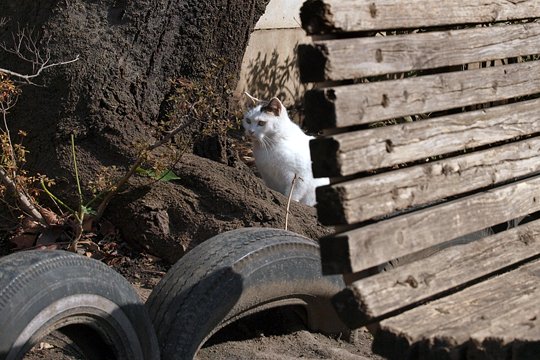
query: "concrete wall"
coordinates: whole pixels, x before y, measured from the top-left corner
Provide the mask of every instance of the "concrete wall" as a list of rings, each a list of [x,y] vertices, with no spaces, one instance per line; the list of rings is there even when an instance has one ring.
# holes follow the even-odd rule
[[[304,0],[271,0],[267,7],[265,12],[256,25],[255,29],[281,29],[300,28],[299,12]]]
[[[274,96],[278,96],[286,106],[290,106],[301,101],[305,88],[299,81],[299,77],[297,69],[295,48],[298,44],[310,41],[300,26],[299,12],[304,0],[271,0],[264,14],[256,25],[255,30],[252,34],[244,56],[240,80],[237,91],[239,95],[246,91],[261,99],[269,99]]]

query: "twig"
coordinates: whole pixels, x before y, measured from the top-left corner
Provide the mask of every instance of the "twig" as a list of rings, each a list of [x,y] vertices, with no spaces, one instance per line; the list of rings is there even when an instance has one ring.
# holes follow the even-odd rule
[[[144,269],[140,272],[151,274],[153,275],[157,275],[162,276],[166,274],[166,272],[156,270]]]
[[[0,67],[0,72],[4,73],[11,76],[16,77],[25,81],[29,84],[35,85],[32,80],[40,75],[42,71],[43,71],[52,67],[64,65],[69,64],[75,62],[79,60],[79,54],[75,58],[67,61],[60,62],[49,64],[45,63],[40,65],[36,71],[32,74],[22,74],[9,70]]]
[[[172,130],[167,132],[163,139],[157,140],[154,144],[150,145],[140,153],[136,161],[130,168],[126,174],[112,187],[111,191],[107,193],[103,200],[98,207],[97,212],[95,219],[96,222],[102,217],[105,210],[111,200],[118,192],[121,187],[123,187],[144,161],[145,159],[145,154],[150,152],[161,146],[170,140],[175,135],[186,127],[191,124],[191,121],[187,121]]]
[[[144,156],[141,154],[125,175],[118,181],[106,195],[103,200],[98,207],[97,212],[95,219],[96,223],[102,217],[105,210],[112,198],[117,194],[119,189],[126,184],[129,179],[135,172],[138,167],[142,164],[144,160]]]
[[[261,102],[263,101],[259,99],[255,97],[254,97],[251,95],[246,91],[244,91],[244,93],[253,103],[255,105],[260,102]]]
[[[36,37],[33,33],[33,31],[26,28],[21,29],[19,28],[16,35],[12,34],[13,40],[13,48],[8,48],[4,43],[0,44],[0,49],[1,49],[18,57],[22,60],[32,65],[32,74],[23,74],[2,68],[0,68],[0,71],[10,76],[12,76],[25,81],[30,84],[37,85],[31,81],[40,75],[44,70],[57,66],[69,64],[79,60],[79,55],[76,55],[73,59],[65,61],[50,63],[51,57],[50,51],[47,47],[43,52],[39,46]]]
[[[161,146],[170,140],[179,132],[185,128],[193,122],[194,121],[186,121],[181,124],[172,130],[165,132],[166,134],[167,135],[163,137],[163,139],[157,141],[153,144],[148,147],[146,151],[150,152]]]
[[[43,226],[48,226],[47,222],[39,211],[34,205],[30,199],[25,192],[21,189],[19,189],[13,179],[9,176],[4,168],[0,165],[0,178],[5,185],[18,199],[23,212],[28,214]]]
[[[8,141],[9,147],[9,154],[7,154],[14,165],[15,164],[17,163],[15,156],[14,148],[11,140],[11,136],[9,128],[7,124],[7,120],[6,113],[7,115],[7,110],[3,109],[1,110],[2,114],[3,120],[5,130],[4,130]],[[12,174],[11,175],[11,176],[14,180],[16,177],[16,170],[14,169]]]
[[[74,135],[72,133],[71,135],[71,142],[72,158],[77,188],[79,199],[79,207],[78,212],[74,215],[76,215],[80,223],[82,224],[84,215],[83,208],[83,199],[81,187],[80,182],[77,162],[76,155]]]
[[[41,179],[41,184],[42,188],[46,194],[50,197],[53,202],[58,206],[58,204],[62,205],[63,207],[73,214],[76,214],[76,211],[74,210],[66,204],[60,199],[51,192],[47,187],[43,179]],[[62,210],[59,207],[60,211]]]
[[[288,196],[288,200],[286,209],[285,224],[285,230],[288,230],[288,221],[289,215],[290,205],[295,184],[298,179],[302,180],[301,178],[296,175],[295,173],[291,183],[291,188]]]

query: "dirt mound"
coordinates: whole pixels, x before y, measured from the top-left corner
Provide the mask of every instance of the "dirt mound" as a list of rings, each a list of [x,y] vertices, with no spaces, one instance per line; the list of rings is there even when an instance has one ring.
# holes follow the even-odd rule
[[[104,165],[125,168],[133,163],[136,152],[134,145],[137,141],[147,141],[154,136],[157,124],[165,117],[170,106],[171,80],[181,77],[189,79],[206,79],[217,92],[224,91],[214,108],[228,107],[230,98],[226,90],[235,86],[245,47],[254,25],[262,13],[268,1],[254,0],[244,2],[187,0],[183,1],[130,1],[104,0],[90,2],[83,0],[68,1],[8,0],[1,2],[0,11],[9,21],[0,31],[0,41],[9,45],[13,35],[22,29],[32,29],[32,36],[39,48],[51,53],[51,62],[71,59],[78,55],[80,60],[67,66],[52,67],[38,79],[45,87],[25,86],[18,103],[9,117],[11,130],[23,129],[29,134],[25,142],[28,149],[28,169],[56,179],[55,193],[71,204],[77,203],[69,137],[74,134],[81,182],[87,185]],[[181,179],[173,182],[156,182],[149,186],[147,179],[134,179],[132,186],[120,194],[105,214],[122,232],[127,239],[170,261],[174,261],[193,246],[220,232],[242,226],[261,226],[284,227],[285,198],[267,189],[248,167],[239,162],[224,132],[209,137],[209,146],[194,143],[201,130],[209,127],[195,119],[195,125],[181,135],[192,143],[191,152],[228,163],[222,165],[187,153],[175,170]],[[293,203],[289,229],[313,238],[321,235],[325,230],[317,225],[313,209]],[[16,56],[0,50],[0,65],[24,73],[32,72],[31,66]],[[211,66],[217,76],[204,78]]]
[[[148,180],[133,181],[139,185],[123,193],[111,205],[106,214],[109,219],[122,230],[125,238],[144,247],[154,254],[172,263],[185,252],[205,240],[219,233],[241,227],[284,227],[287,201],[286,197],[267,188],[245,164],[238,163],[236,168],[203,158],[187,154],[173,171],[181,178],[172,182],[153,182],[147,186]],[[288,225],[290,230],[311,238],[318,238],[329,231],[318,223],[314,208],[293,201],[291,205]]]
[[[93,180],[101,166],[129,167],[135,156],[134,142],[153,138],[156,124],[167,115],[171,91],[171,80],[179,78],[200,79],[211,67],[215,70],[212,86],[223,92],[222,102],[214,104],[216,108],[230,106],[227,90],[235,87],[243,54],[254,25],[264,11],[269,0],[228,1],[170,0],[69,0],[1,0],[0,17],[8,17],[9,23],[0,29],[0,43],[11,44],[13,35],[23,28],[32,29],[35,45],[51,54],[51,62],[73,59],[77,54],[81,60],[68,66],[54,67],[43,73],[38,82],[44,86],[25,86],[17,105],[9,115],[11,130],[23,129],[29,134],[25,142],[29,151],[27,169],[34,173],[39,172],[57,180],[55,192],[69,203],[77,201],[69,138],[74,134],[80,175],[83,185]],[[199,144],[184,154],[173,170],[180,179],[167,182],[150,180],[146,177],[135,177],[114,199],[105,214],[128,242],[145,249],[170,263],[201,242],[223,231],[245,226],[284,227],[287,198],[270,190],[238,158],[229,140],[213,136],[209,147]],[[341,342],[300,331],[284,338],[254,339],[241,350],[242,344],[220,344],[207,348],[200,356],[217,359],[216,352],[230,359],[236,353],[245,358],[291,357],[345,358]],[[290,209],[289,230],[315,239],[328,231],[317,223],[315,209],[294,202]],[[167,269],[167,263],[158,268],[137,265],[135,260],[127,258],[115,268],[136,285],[147,277],[144,292],[146,296]],[[23,73],[32,72],[31,66],[12,54],[0,50],[0,66]],[[203,124],[196,124],[182,135],[186,138],[194,137]],[[220,160],[221,164],[198,156],[193,153]],[[260,348],[269,343],[268,357]]]

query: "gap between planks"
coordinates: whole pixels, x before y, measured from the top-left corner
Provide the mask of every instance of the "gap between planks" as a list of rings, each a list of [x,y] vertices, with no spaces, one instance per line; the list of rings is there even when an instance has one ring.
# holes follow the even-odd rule
[[[302,26],[308,34],[317,35],[344,32],[366,31],[451,25],[478,23],[488,23],[511,20],[528,19],[540,16],[540,3],[536,0],[489,0],[473,0],[467,1],[465,6],[463,0],[410,0],[406,1],[388,0],[328,0],[320,1],[308,1],[302,6],[300,15]]]
[[[484,355],[480,358],[495,358],[506,359],[515,354],[514,343],[519,347],[525,342],[529,341],[529,349],[538,349],[540,342],[540,308],[537,301],[540,296],[540,261],[537,260],[512,271],[472,286],[457,293],[418,307],[399,315],[382,321],[374,342],[374,350],[391,359],[402,359],[414,353],[420,357],[439,351],[440,359],[469,358],[468,355]],[[488,342],[500,344],[488,350],[482,346]],[[529,352],[522,348],[523,353]]]
[[[309,90],[305,95],[306,125],[310,130],[317,131],[328,128],[339,128],[365,124],[417,114],[423,114],[510,99],[540,93],[540,60],[501,66],[400,79]]]
[[[342,233],[321,238],[320,242],[323,270],[325,274],[338,274],[358,272],[386,262],[442,243],[540,210],[540,175],[531,178],[495,188],[490,190],[382,221]]]
[[[479,110],[412,122],[333,135],[315,139],[310,142],[314,174],[318,177],[335,177],[352,175],[356,173],[380,169],[450,153],[482,146],[540,132],[540,99],[526,101]]]
[[[302,82],[338,81],[379,75],[437,68],[537,54],[540,52],[540,23],[483,27],[468,29],[409,34],[392,36],[392,35],[316,41],[312,44],[299,45],[298,51],[300,74]]]
[[[540,171],[540,137],[528,139],[458,156],[351,180],[317,188],[318,218],[325,225],[341,225],[357,223],[437,201],[536,173]],[[534,121],[540,122],[540,112]],[[489,130],[484,132],[489,139]],[[478,131],[479,137],[482,131]]]
[[[527,224],[464,244],[454,245],[440,251],[431,256],[355,282],[350,285],[356,306],[356,312],[360,309],[364,312],[365,321],[368,322],[452,289],[458,286],[463,285],[540,254],[540,220],[536,220]]]

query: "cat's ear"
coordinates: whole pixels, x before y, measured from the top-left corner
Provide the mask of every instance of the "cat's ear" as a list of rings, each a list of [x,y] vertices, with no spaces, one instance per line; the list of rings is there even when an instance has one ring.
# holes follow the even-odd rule
[[[261,109],[261,111],[273,114],[276,116],[280,116],[282,108],[282,104],[280,100],[278,98],[274,97],[269,101],[267,105],[263,106]]]

